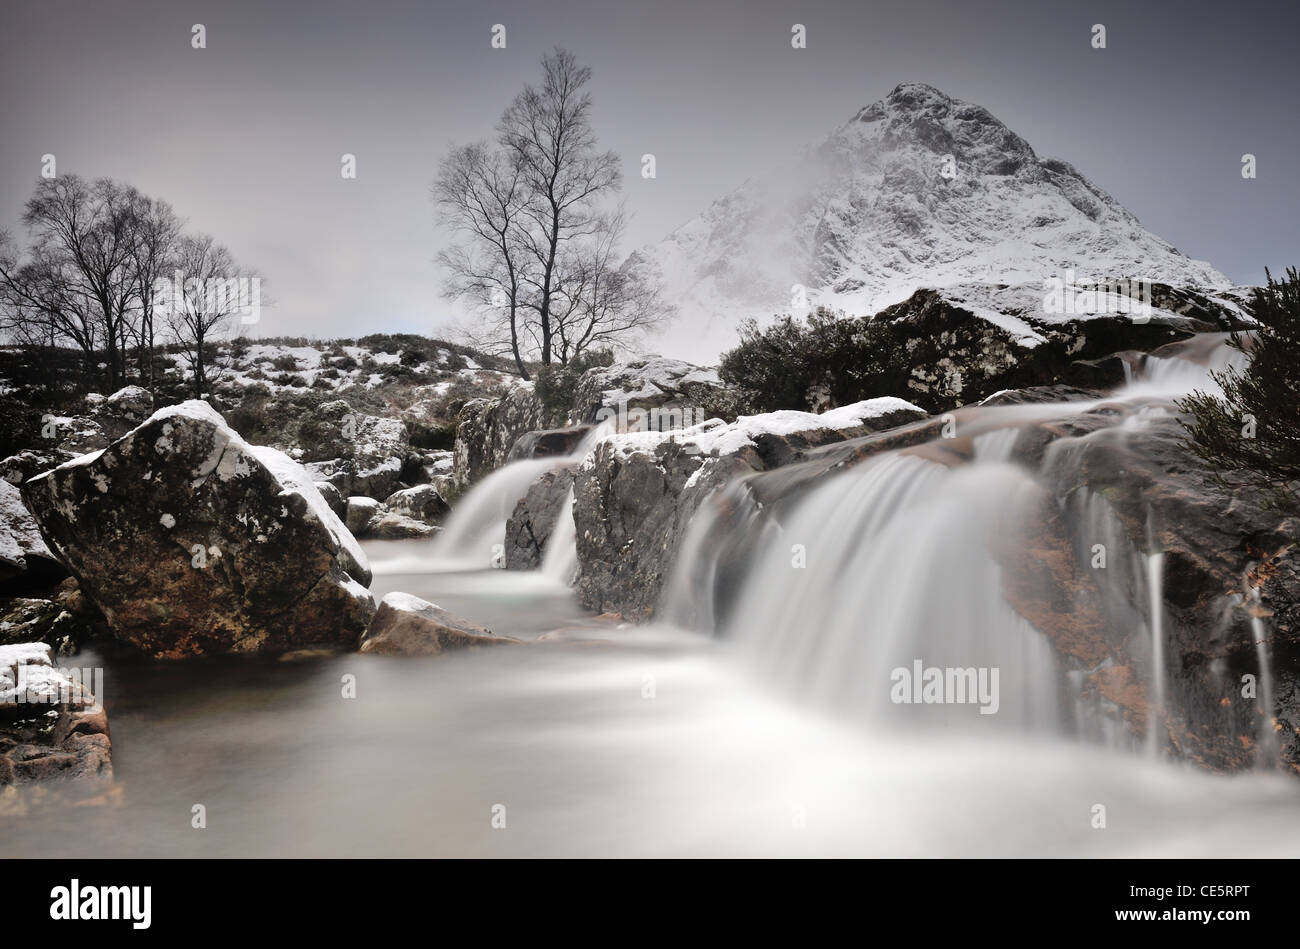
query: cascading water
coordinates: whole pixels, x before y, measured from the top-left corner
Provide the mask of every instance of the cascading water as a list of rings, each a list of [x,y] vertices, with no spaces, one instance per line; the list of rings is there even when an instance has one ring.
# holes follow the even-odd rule
[[[572,582],[579,565],[576,543],[576,528],[574,520],[574,491],[570,489],[562,506],[556,522],[546,543],[541,570],[542,575],[566,586]]]
[[[491,473],[459,502],[432,543],[430,550],[430,560],[443,569],[484,569],[500,565],[499,561],[504,547],[506,524],[516,504],[536,478],[566,459],[536,458],[515,461]]]
[[[1105,499],[1081,486],[1080,465],[1091,437],[1113,438],[1131,453],[1145,451],[1142,433],[1154,424],[1167,424],[1172,400],[1196,388],[1214,389],[1210,372],[1238,363],[1239,356],[1215,336],[1167,357],[1149,357],[1126,386],[1109,398],[1094,401],[966,409],[959,415],[957,440],[894,451],[811,481],[777,519],[751,501],[743,481],[719,493],[719,503],[705,506],[687,533],[658,614],[669,622],[716,632],[765,678],[813,703],[871,723],[953,725],[1009,724],[1021,729],[1071,733],[1115,747],[1141,745],[1097,681],[1128,681],[1134,670],[1109,670],[1109,659],[1096,669],[1066,658],[1008,602],[1034,594],[1035,568],[1083,578],[1072,597],[1087,587],[1097,617],[1122,640],[1130,631],[1145,636],[1151,653],[1138,659],[1137,675],[1146,677],[1147,747],[1154,756],[1166,747],[1164,555],[1149,532],[1141,551]],[[945,684],[927,699],[914,683],[932,670],[945,675],[998,670],[997,714],[978,714],[990,701],[953,702]],[[1044,510],[1056,510],[1074,565],[1026,561]],[[1056,436],[1032,465],[1017,456],[1025,425],[1082,420],[1077,435]],[[1056,590],[1041,597],[1059,612],[1075,608]],[[719,534],[740,535],[744,549],[717,539]],[[1051,559],[1057,550],[1048,544],[1041,556]]]
[[[1148,626],[1150,631],[1152,658],[1152,687],[1153,697],[1148,717],[1149,728],[1148,737],[1149,753],[1154,757],[1161,753],[1164,742],[1164,724],[1166,704],[1166,680],[1164,664],[1163,579],[1164,552],[1151,550],[1146,555],[1149,608]]]
[[[575,449],[566,455],[516,460],[491,473],[460,500],[432,544],[428,566],[438,569],[482,569],[501,566],[507,521],[531,484],[545,472],[580,462],[601,438],[610,433],[612,427],[607,423],[595,427],[583,437]],[[571,493],[544,555],[549,562],[554,548],[556,560],[548,564],[556,577],[567,583],[576,564],[575,537],[572,514],[572,497]]]
[[[1261,713],[1256,748],[1256,764],[1262,770],[1274,770],[1278,765],[1280,746],[1275,726],[1271,665],[1267,643],[1268,631],[1260,614],[1258,589],[1251,589],[1250,624],[1258,662],[1258,698],[1261,708]]]

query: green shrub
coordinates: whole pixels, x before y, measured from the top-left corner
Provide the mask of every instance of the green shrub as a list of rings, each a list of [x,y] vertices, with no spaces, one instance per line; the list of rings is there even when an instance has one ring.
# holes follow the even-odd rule
[[[590,369],[612,365],[614,360],[613,352],[606,348],[582,353],[562,366],[542,366],[535,373],[535,392],[543,408],[543,424],[553,427],[566,425],[573,404],[576,385],[582,374]]]
[[[1251,358],[1244,371],[1233,368],[1212,374],[1224,393],[1219,395],[1198,390],[1178,404],[1192,417],[1184,425],[1191,450],[1221,478],[1228,473],[1240,475],[1248,482],[1271,492],[1280,506],[1294,510],[1300,478],[1300,275],[1293,266],[1279,282],[1266,270],[1267,286],[1253,290],[1253,315],[1260,326],[1249,336],[1233,332],[1229,344]]]
[[[802,321],[787,315],[763,330],[751,318],[740,325],[741,344],[723,355],[719,371],[720,379],[742,390],[741,402],[761,412],[791,409],[819,412],[874,397],[905,395],[910,372],[903,337],[888,324],[865,318],[846,318],[821,308]]]

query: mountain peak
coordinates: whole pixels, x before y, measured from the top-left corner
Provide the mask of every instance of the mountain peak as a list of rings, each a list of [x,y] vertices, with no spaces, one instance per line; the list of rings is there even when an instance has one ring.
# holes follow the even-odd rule
[[[974,283],[1041,283],[1070,271],[1080,279],[1142,278],[1181,286],[1226,287],[1231,282],[1207,263],[1191,260],[1142,226],[1134,215],[1064,161],[1039,158],[1030,144],[981,106],[955,99],[927,83],[904,82],[802,154],[793,166],[750,180],[654,246],[637,253],[637,264],[662,274],[667,291],[695,335],[706,325],[724,346],[734,344],[734,323],[742,316],[764,317],[792,311],[793,286],[803,288],[808,302],[868,316],[918,290]]]

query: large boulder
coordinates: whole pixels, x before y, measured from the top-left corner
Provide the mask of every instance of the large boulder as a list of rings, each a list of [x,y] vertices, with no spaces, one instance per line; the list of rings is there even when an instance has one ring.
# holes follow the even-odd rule
[[[106,714],[94,689],[102,686],[102,672],[97,678],[94,669],[72,671],[54,666],[49,646],[42,642],[0,646],[0,787],[52,780],[73,781],[83,791],[98,791],[112,780],[111,744]]]
[[[434,656],[450,650],[516,644],[518,640],[495,635],[491,630],[456,616],[436,605],[405,593],[393,592],[384,597],[360,648],[360,652],[390,655]]]
[[[812,449],[923,419],[926,413],[899,398],[878,398],[817,415],[792,410],[742,418],[730,425],[716,419],[680,431],[615,434],[600,440],[576,471],[574,516],[580,567],[576,587],[580,599],[588,608],[642,619],[652,613],[686,530],[705,498],[739,477],[796,463]]]
[[[523,434],[542,428],[543,408],[530,383],[519,383],[500,399],[472,399],[462,407],[456,431],[450,490],[459,496],[474,483],[505,463],[514,444]]]
[[[162,410],[104,450],[68,462],[25,483],[22,493],[52,551],[77,579],[81,592],[100,609],[115,637],[157,658],[172,658],[221,653],[276,652],[311,646],[354,647],[376,609],[367,588],[371,575],[363,552],[323,499],[302,467],[275,449],[250,446],[205,402],[191,401]]]
[[[706,397],[726,389],[715,370],[660,356],[649,356],[586,371],[576,383],[570,420],[577,423],[590,423],[614,418],[627,419],[619,426],[620,431],[687,427],[707,420],[700,403]],[[652,424],[647,421],[647,410],[660,410],[678,424]]]
[[[35,586],[66,576],[66,572],[50,551],[40,534],[36,521],[24,505],[19,488],[9,481],[0,479],[0,582],[19,580],[26,585]]]
[[[912,368],[906,396],[933,413],[980,401],[1003,389],[1058,385],[1108,389],[1125,381],[1125,363],[1144,353],[1200,333],[1247,327],[1238,301],[1157,285],[1153,286],[1149,311],[1123,313],[1098,305],[1098,312],[1049,312],[1049,291],[1034,285],[995,286],[979,284],[919,290],[907,300],[883,310],[875,319],[895,326],[905,337],[908,361]]]

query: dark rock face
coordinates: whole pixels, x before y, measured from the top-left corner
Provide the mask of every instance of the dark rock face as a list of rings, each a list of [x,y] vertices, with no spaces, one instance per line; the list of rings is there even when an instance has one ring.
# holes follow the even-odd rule
[[[781,412],[741,419],[731,426],[715,420],[681,432],[617,434],[598,443],[577,470],[575,478],[575,519],[580,570],[576,588],[583,604],[599,612],[616,612],[635,619],[651,615],[674,561],[682,537],[706,497],[737,478],[796,463],[823,446],[923,418],[926,413],[898,399],[876,399],[817,416],[798,412]]]
[[[518,644],[517,640],[496,635],[490,630],[456,616],[429,602],[403,593],[391,593],[384,597],[361,645],[360,652],[385,655],[430,656],[461,649]]]
[[[1174,699],[1165,714],[1169,743],[1183,756],[1222,770],[1237,770],[1253,764],[1261,716],[1277,717],[1282,759],[1300,773],[1300,705],[1296,705],[1297,601],[1300,561],[1295,551],[1300,532],[1300,515],[1281,516],[1261,493],[1230,480],[1223,484],[1206,473],[1184,447],[1178,415],[1150,418],[1139,435],[1114,426],[1049,448],[1044,467],[1064,498],[1083,490],[1105,498],[1135,550],[1163,553],[1163,598],[1169,657],[1164,670]],[[1255,642],[1260,632],[1252,624],[1251,617],[1262,618],[1273,656],[1275,708],[1266,714],[1256,698],[1242,696],[1242,674],[1261,676]],[[1149,682],[1152,671],[1147,643],[1131,641],[1115,645],[1110,653],[1118,664],[1137,666],[1141,683]],[[1227,721],[1229,740],[1223,738]]]
[[[508,461],[532,458],[564,456],[573,453],[582,441],[593,430],[594,426],[588,425],[578,425],[565,428],[528,432],[518,438],[509,452]]]
[[[1000,390],[1059,385],[1089,389],[1114,387],[1125,380],[1124,366],[1146,352],[1204,333],[1244,327],[1238,312],[1219,301],[1194,292],[1153,285],[1151,314],[1137,321],[1127,314],[1082,315],[1070,318],[1043,313],[1043,297],[1032,288],[1012,287],[920,290],[907,300],[882,311],[875,319],[893,324],[905,334],[912,373],[905,396],[931,412],[941,412],[984,399]],[[983,316],[991,311],[997,312],[997,318]]]
[[[534,481],[523,498],[518,501],[507,523],[505,546],[506,569],[529,570],[538,568],[543,562],[546,546],[559,519],[565,512],[569,494],[573,486],[576,466],[548,470]]]
[[[106,714],[92,690],[95,678],[92,669],[75,675],[53,666],[49,647],[42,643],[0,646],[0,787],[55,780],[73,782],[81,794],[102,791],[112,780],[111,744]]]
[[[366,587],[371,577],[363,553],[315,488],[305,470],[276,450],[249,446],[204,402],[188,402],[163,410],[102,452],[82,457],[26,482],[22,492],[48,544],[77,580],[81,591],[102,613],[115,637],[156,658],[172,658],[221,653],[275,652],[313,646],[354,648],[375,609]]]
[[[469,401],[462,408],[456,432],[450,489],[456,494],[462,493],[483,477],[505,463],[515,442],[524,434],[539,429],[542,423],[543,408],[531,385],[517,385],[504,397],[493,400],[477,399]]]

